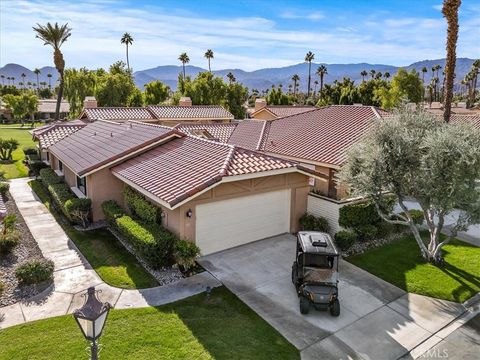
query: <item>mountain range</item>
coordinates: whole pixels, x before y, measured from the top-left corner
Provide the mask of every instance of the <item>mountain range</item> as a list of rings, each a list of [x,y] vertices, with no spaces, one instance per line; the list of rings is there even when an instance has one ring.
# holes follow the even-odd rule
[[[213,70],[214,74],[225,79],[229,71],[233,73],[237,81],[242,83],[250,89],[264,90],[274,85],[282,84],[285,89],[292,82],[291,77],[295,74],[299,74],[301,90],[306,91],[308,75],[308,63],[299,63],[291,66],[272,68],[266,68],[253,71],[246,71],[239,69],[233,69]],[[328,73],[324,78],[324,83],[330,83],[336,80],[340,80],[344,77],[349,77],[357,83],[363,79],[360,74],[364,69],[368,72],[373,69],[377,72],[388,72],[393,76],[401,67],[382,64],[358,63],[354,64],[323,64],[328,68]],[[134,72],[135,83],[140,88],[150,81],[161,80],[175,90],[177,85],[178,75],[182,70],[182,66],[170,65],[165,65]],[[21,74],[26,73],[25,82],[36,82],[36,75],[29,69],[17,64],[8,64],[0,68],[0,74],[6,77],[14,77],[17,84],[22,80]],[[422,76],[421,69],[425,67],[429,70],[425,75],[425,81],[429,82],[432,76],[431,68],[436,65],[445,66],[445,59],[419,61],[403,67],[407,70],[416,69]],[[460,81],[470,69],[474,60],[467,58],[458,58],[456,66],[456,84]],[[48,82],[47,73],[54,75],[51,80],[53,85],[58,74],[54,67],[47,66],[40,68],[39,82]],[[198,66],[187,65],[185,69],[187,75],[194,77],[199,73],[207,70]],[[320,63],[312,63],[312,88],[314,80],[320,80],[314,74]]]

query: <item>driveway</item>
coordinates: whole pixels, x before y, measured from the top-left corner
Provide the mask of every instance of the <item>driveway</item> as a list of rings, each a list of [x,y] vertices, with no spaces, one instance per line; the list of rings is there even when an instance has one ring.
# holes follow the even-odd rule
[[[340,276],[339,291],[341,307],[341,315],[337,318],[331,317],[329,312],[312,311],[307,315],[300,315],[297,295],[291,280],[291,267],[295,252],[295,236],[285,234],[234,248],[203,257],[198,261],[204,267],[300,350],[303,359],[398,359],[423,342],[464,312],[462,305],[408,293],[344,261],[340,262]]]

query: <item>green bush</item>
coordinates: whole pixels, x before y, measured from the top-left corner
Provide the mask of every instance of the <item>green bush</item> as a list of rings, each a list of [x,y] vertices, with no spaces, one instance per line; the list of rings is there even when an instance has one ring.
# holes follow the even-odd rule
[[[5,182],[0,182],[0,195],[4,195],[8,192],[9,188],[9,183]]]
[[[349,249],[355,242],[357,239],[357,235],[352,231],[343,230],[338,232],[335,235],[335,242],[340,249],[344,251]]]
[[[85,227],[87,226],[90,213],[91,205],[91,199],[87,198],[74,198],[67,200],[64,204],[65,211],[70,219],[74,222],[79,224]]]
[[[38,161],[40,160],[40,156],[37,154],[33,154],[29,155],[26,155],[26,159],[29,161]]]
[[[350,229],[354,229],[360,226],[369,225],[373,225],[378,224],[381,220],[380,216],[379,216],[374,204],[370,202],[361,202],[363,203],[352,204],[346,205],[339,209],[339,226]]]
[[[313,231],[326,232],[328,233],[330,229],[328,222],[325,218],[321,217],[317,217],[313,215],[306,213],[300,217],[299,221],[301,229],[305,231]]]
[[[124,209],[120,207],[117,202],[113,201],[114,200],[110,200],[102,203],[102,209],[105,216],[106,221],[108,222],[110,226],[115,226],[115,220],[120,217],[124,215],[125,215],[125,213]]]
[[[40,170],[47,168],[48,168],[48,165],[44,163],[45,162],[38,160],[40,161],[29,161],[28,160],[27,165],[31,171],[34,176],[39,176],[40,174]]]
[[[377,226],[373,225],[363,225],[355,228],[355,232],[356,232],[360,241],[369,241],[377,238],[378,230],[377,231]]]
[[[69,200],[75,197],[71,191],[68,185],[64,183],[60,183],[56,184],[48,185],[48,190],[57,206],[68,219],[68,220],[72,221],[68,212],[65,207],[65,203]]]
[[[0,253],[4,253],[5,254],[10,252],[16,246],[17,246],[21,238],[21,237],[20,233],[16,230],[11,230],[13,231],[7,231],[5,234],[4,232],[0,233]]]
[[[148,224],[137,221],[126,215],[115,219],[116,227],[137,253],[154,268],[159,268],[171,265],[172,261],[173,247],[176,239],[175,235],[160,226],[156,224]]]
[[[37,155],[38,157],[38,149],[35,147],[33,146],[23,147],[23,152],[26,156],[31,155]]]
[[[174,258],[177,264],[181,266],[186,270],[188,270],[195,265],[195,261],[196,257],[200,255],[200,250],[197,245],[192,242],[179,239],[175,241],[174,248]]]
[[[40,170],[39,169],[39,173],[43,183],[47,186],[55,184],[59,184],[63,181],[62,180],[54,171],[54,170],[48,167]]]
[[[411,217],[413,221],[416,225],[422,225],[424,221],[424,215],[423,211],[414,209],[411,209],[407,211]]]
[[[130,187],[126,186],[124,189],[125,202],[131,214],[148,223],[156,223],[160,219],[160,215],[161,211],[158,207],[146,200],[145,197]]]
[[[41,282],[52,278],[54,269],[54,262],[48,259],[44,259],[42,260],[31,260],[20,266],[16,269],[15,274],[19,282],[24,285],[36,284]]]

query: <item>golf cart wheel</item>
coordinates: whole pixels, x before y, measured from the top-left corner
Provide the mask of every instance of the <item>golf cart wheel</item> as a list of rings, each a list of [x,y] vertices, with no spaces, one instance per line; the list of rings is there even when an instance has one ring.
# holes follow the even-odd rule
[[[340,304],[338,299],[335,299],[330,305],[330,312],[332,316],[336,316],[335,317],[340,315]]]
[[[301,314],[308,314],[309,312],[310,303],[308,299],[303,296],[301,296],[300,299],[300,310]]]

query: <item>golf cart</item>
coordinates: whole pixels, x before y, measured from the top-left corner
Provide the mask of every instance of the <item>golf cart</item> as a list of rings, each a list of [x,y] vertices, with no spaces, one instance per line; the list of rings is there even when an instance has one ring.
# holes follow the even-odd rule
[[[292,267],[292,281],[296,288],[300,301],[300,312],[307,315],[311,304],[318,310],[329,310],[332,316],[339,316],[340,312],[340,304],[338,298],[338,272],[339,254],[329,234],[325,233],[309,231],[302,231],[297,234],[296,257]]]

